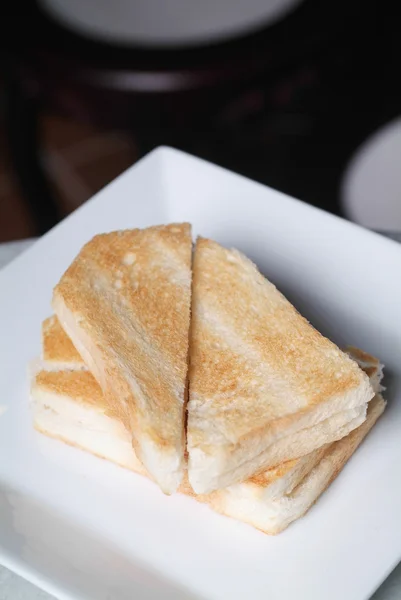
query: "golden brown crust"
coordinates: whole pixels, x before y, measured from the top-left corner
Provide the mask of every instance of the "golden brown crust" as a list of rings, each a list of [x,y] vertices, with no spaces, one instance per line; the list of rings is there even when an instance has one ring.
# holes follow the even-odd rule
[[[46,391],[68,397],[77,402],[91,406],[96,405],[102,412],[106,412],[111,418],[116,416],[108,410],[109,404],[105,401],[101,389],[94,378],[89,372],[83,373],[75,373],[64,371],[55,373],[43,371],[36,376],[36,384]],[[246,483],[263,489],[278,479],[285,476],[297,466],[301,459],[295,459],[266,470],[249,478]],[[56,316],[44,321],[44,327],[53,334],[53,347],[61,348],[57,358],[63,363],[67,363],[69,352],[68,345],[64,341],[68,338],[58,322]],[[350,356],[376,366],[362,366],[361,368],[371,377],[376,376],[380,363],[378,359],[356,348],[352,348]],[[306,473],[331,449],[331,443],[309,455],[312,460],[305,465]],[[189,495],[195,496],[186,475],[179,491]],[[214,496],[209,494],[199,497],[206,502]],[[301,472],[299,480],[303,478]]]
[[[190,224],[172,224],[172,225],[152,227],[144,230],[127,230],[98,235],[86,244],[55,288],[55,294],[62,295],[70,310],[80,314],[91,322],[106,321],[105,314],[96,312],[96,308],[106,308],[100,296],[102,291],[109,293],[123,306],[134,311],[142,329],[152,338],[152,343],[164,353],[182,377],[186,375],[189,317],[189,297],[184,292],[186,286],[190,285],[190,275],[192,244]],[[116,333],[122,327],[119,323],[115,329]],[[112,328],[108,326],[108,335]],[[107,314],[113,310],[108,309]]]
[[[108,404],[105,400],[101,389],[94,378],[89,372],[71,371],[66,370],[56,372],[43,370],[38,373],[35,378],[34,384],[43,391],[69,398],[78,404],[91,408],[95,407],[112,418],[116,416],[110,413]],[[249,479],[245,482],[260,487],[265,487],[272,483],[279,478],[284,476],[297,465],[298,460],[293,460],[282,464],[275,468],[269,469]],[[218,498],[218,492],[201,495],[196,495],[193,491],[188,480],[186,474],[178,492],[195,497],[202,502],[210,503],[214,498]]]
[[[231,440],[251,435],[273,421],[283,420],[284,428],[292,418],[320,403],[358,389],[366,380],[365,376],[354,362],[308,323],[272,284],[262,276],[254,264],[236,251],[228,250],[213,241],[199,238],[196,245],[194,260],[193,287],[193,312],[190,375],[189,427],[194,444],[207,444],[208,434],[204,434],[203,428],[192,430],[191,413],[206,405],[205,418],[214,420],[214,428],[225,432]]]
[[[368,353],[360,349],[353,346],[347,346],[346,350],[354,360],[355,360],[359,363],[365,363],[368,365],[379,367],[380,363],[379,359]]]
[[[283,477],[289,472],[296,467],[300,459],[296,459],[287,461],[275,467],[268,469],[249,478],[247,482],[251,483],[257,486],[261,486],[265,487],[269,485],[279,478]]]
[[[305,473],[307,472],[328,453],[332,450],[332,444],[327,444],[313,452],[306,457],[299,459],[290,460],[283,463],[276,467],[273,467],[251,477],[247,481],[257,486],[261,486],[265,487],[269,485],[279,478],[283,477],[291,471],[304,459],[310,457],[310,459],[305,466]],[[355,356],[355,360],[361,360],[361,356],[369,356],[369,363],[376,366],[367,366],[359,365],[362,370],[367,374],[370,379],[377,375],[380,365],[380,361],[374,357],[363,352],[354,347],[351,352],[351,356]],[[368,415],[372,410],[368,408]],[[302,480],[303,470],[300,474]]]
[[[304,504],[301,512],[292,515],[291,521],[283,521],[282,525],[263,527],[259,526],[254,522],[252,513],[242,516],[241,520],[269,535],[275,535],[287,528],[290,522],[297,520],[305,515],[336,478],[377,421],[384,411],[386,403],[380,395],[376,395],[369,404],[367,418],[365,422],[341,440],[328,445],[321,459],[313,469],[308,472],[296,488],[286,497],[290,500],[295,499],[299,495],[308,494],[308,486],[313,485],[312,481],[316,470],[327,469],[330,474],[322,488],[318,492],[316,496],[311,495],[311,501]],[[225,498],[226,490],[219,490],[199,500],[206,502],[216,511],[227,516],[232,516],[227,509]]]
[[[369,378],[373,377],[376,373],[377,372],[377,368],[373,366],[371,367],[367,367],[363,368],[364,372],[368,375]]]
[[[325,444],[325,445],[302,458],[287,461],[276,467],[273,467],[251,477],[246,482],[252,484],[256,487],[265,488],[281,478],[284,477],[300,465],[300,464],[304,463],[304,465],[297,475],[300,481],[329,450],[332,444]]]
[[[75,366],[80,365],[85,368],[85,364],[81,357],[75,348],[69,337],[65,333],[60,324],[56,316],[52,314],[52,316],[44,320],[42,324],[42,347],[43,359],[50,363],[62,363],[65,365],[71,364]]]
[[[85,349],[94,357],[94,364],[87,363],[106,395],[111,409],[122,420],[129,423],[133,438],[137,441],[139,433],[153,440],[159,448],[183,448],[184,393],[187,371],[188,337],[190,310],[192,242],[190,224],[173,224],[140,230],[127,230],[96,236],[83,248],[54,290],[54,308],[65,328],[65,323],[60,313],[60,307],[66,307],[75,323],[91,346]],[[142,458],[141,447],[135,446]],[[67,331],[73,339],[72,331]]]
[[[326,483],[319,493],[296,518],[300,518],[306,514],[337,476],[384,411],[386,404],[382,397],[378,395],[371,401],[366,421],[346,437],[339,441],[329,445],[324,451],[324,460],[331,461],[331,474]],[[186,474],[179,488],[178,492],[189,496],[202,503],[208,504],[212,509],[221,514],[231,516],[227,512],[225,498],[226,490],[217,491],[204,495],[196,495],[192,490]],[[277,526],[269,529],[255,526],[251,514],[248,519],[244,516],[241,520],[270,535],[276,535],[288,526],[287,522],[283,527]],[[50,431],[43,429],[35,422],[35,428],[40,432],[50,437],[61,440],[71,446],[79,448],[81,447],[64,436],[55,435]],[[144,468],[133,468],[126,465],[120,465],[146,477],[152,479]],[[299,494],[301,487],[307,485],[309,471],[298,487],[294,489],[289,497]],[[100,458],[105,459],[101,453],[92,453]]]
[[[385,410],[386,402],[378,393],[370,403],[369,402],[367,417],[364,423],[340,440],[330,445],[330,451],[326,453],[325,460],[330,462],[331,474],[325,485],[320,492],[306,508],[297,518],[300,518],[305,515],[338,476],[346,464]],[[307,482],[303,481],[292,492],[291,496],[296,496]],[[287,527],[277,528],[270,533],[277,534]]]
[[[330,461],[331,474],[324,487],[319,493],[319,497],[335,478],[382,413],[386,404],[380,396],[376,396],[369,404],[367,419],[362,425],[340,441],[328,445],[314,453],[315,460],[309,463],[309,467],[305,471],[299,484],[288,497],[296,496],[307,482],[311,470],[322,460]],[[76,371],[39,373],[36,378],[36,385],[40,386],[42,390],[68,397],[75,402],[85,404],[91,408],[95,405],[102,409],[108,404],[103,401],[101,390],[89,373]],[[188,481],[186,472],[178,492],[192,497],[199,502],[206,503],[215,511],[230,516],[227,512],[225,497],[228,491],[222,490],[203,495],[195,495]],[[249,483],[264,488],[276,479],[285,475],[299,461],[289,461],[275,469],[270,469],[261,475],[249,479],[244,485]],[[36,429],[48,436],[57,438],[72,446],[81,447],[64,436],[54,435],[51,431],[43,429],[35,422]],[[120,465],[135,472],[152,479],[144,467],[136,468],[126,465]],[[288,524],[281,527],[277,526],[270,529],[255,527],[269,534],[276,534],[283,530]],[[305,514],[318,498],[317,496],[297,517],[298,518]],[[242,520],[256,527],[252,520],[252,514],[248,519],[245,514]],[[106,458],[100,453],[93,453],[101,458]]]
[[[86,405],[92,407],[96,407],[102,412],[106,412],[108,408],[108,404],[100,387],[89,371],[75,371],[71,370],[53,371],[40,370],[36,375],[34,379],[34,384],[45,392],[57,394],[69,398],[78,404]]]

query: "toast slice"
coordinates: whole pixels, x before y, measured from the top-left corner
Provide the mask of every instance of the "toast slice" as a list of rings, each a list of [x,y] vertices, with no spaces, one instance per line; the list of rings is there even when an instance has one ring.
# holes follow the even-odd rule
[[[42,324],[42,362],[46,370],[52,370],[56,371],[63,370],[88,370],[85,363],[68,336],[64,332],[55,314],[45,320]]]
[[[254,476],[241,484],[232,485],[229,489],[234,491],[242,485],[242,491],[247,490],[247,495],[256,495],[263,500],[280,498],[282,496],[289,496],[305,477],[327,454],[330,448],[339,442],[333,442],[325,445],[302,457],[288,461]],[[356,362],[369,378],[376,397],[368,403],[367,416],[368,420],[373,400],[379,397],[381,391],[385,389],[381,384],[383,373],[383,366],[377,358],[354,347],[348,347],[346,351],[350,358]],[[385,402],[381,400],[377,400],[384,410]],[[351,439],[352,432],[346,437]],[[364,426],[365,421],[357,430]]]
[[[125,230],[97,236],[87,243],[54,289],[53,306],[61,325],[66,332],[105,394],[110,410],[130,431],[137,456],[165,493],[173,493],[178,487],[184,474],[184,422],[188,351],[188,338],[190,314],[192,241],[190,224],[172,224],[140,230]]]
[[[386,403],[381,395],[377,394],[369,403],[366,420],[349,434],[340,440],[326,446],[323,451],[319,449],[314,457],[319,459],[314,467],[310,469],[295,487],[290,486],[289,491],[273,498],[264,496],[263,489],[256,479],[251,483],[233,485],[228,488],[211,493],[206,500],[215,511],[247,523],[268,534],[275,535],[286,529],[288,525],[306,514],[306,513],[339,474],[347,462],[374,425],[385,409]]]
[[[218,512],[245,521],[268,533],[278,533],[307,511],[337,474],[383,411],[385,403],[379,394],[369,404],[367,420],[343,440],[326,445],[301,458],[290,461],[241,483],[208,495],[196,496],[185,476],[179,491],[208,504]],[[36,429],[48,436],[56,438],[142,475],[149,476],[132,447],[131,436],[121,423],[109,410],[109,405],[94,377],[78,365],[77,370],[53,371],[41,370],[33,376],[31,388],[34,424]],[[377,359],[364,353],[364,370],[368,372],[377,393],[381,388],[382,366]],[[66,335],[53,319],[53,333],[60,343],[59,347],[66,347]],[[361,351],[352,348],[349,355],[357,361]],[[51,364],[52,356],[51,351],[48,356]]]
[[[236,250],[227,250],[215,242],[200,238],[196,244],[193,267],[192,311],[187,439],[189,480],[196,493],[203,494],[238,483],[265,469],[304,455],[325,444],[342,438],[365,420],[367,403],[374,395],[368,376],[344,353],[312,327],[268,280],[264,278],[252,262]]]

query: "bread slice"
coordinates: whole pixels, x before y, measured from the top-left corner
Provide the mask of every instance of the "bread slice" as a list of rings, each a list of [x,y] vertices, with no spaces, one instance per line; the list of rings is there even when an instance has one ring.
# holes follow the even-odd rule
[[[78,427],[75,445],[85,448],[91,452],[137,472],[146,473],[145,469],[136,457],[132,463],[132,450],[129,443],[124,453],[117,438],[126,445],[128,432],[114,418],[99,386],[90,373],[79,373],[75,376],[71,371],[75,370],[80,371],[85,369],[85,364],[72,345],[67,335],[59,324],[57,317],[53,315],[44,321],[42,327],[42,342],[44,362],[39,362],[40,368],[36,370],[37,376],[33,383],[33,391],[38,407],[34,414],[39,415],[43,407],[47,407],[42,416],[37,416],[35,423],[36,429],[55,432],[55,427],[44,425],[50,418],[50,424],[54,417],[53,412],[63,415],[67,412],[73,415],[79,405],[97,413],[97,421],[99,414],[103,415],[105,423],[109,423],[110,433],[114,439],[114,447],[119,448],[117,453],[120,459],[111,457],[112,448],[103,454],[100,439],[93,448],[79,442],[80,435],[85,435],[86,440],[89,433]],[[257,488],[263,492],[264,499],[279,497],[292,491],[312,468],[322,459],[330,444],[326,444],[305,456],[288,461],[254,476],[240,484],[253,490]],[[376,395],[384,389],[381,383],[383,375],[383,366],[377,358],[355,347],[348,347],[346,352],[364,371],[369,377],[373,389]],[[62,435],[60,430],[57,436],[70,442],[75,438],[73,434]],[[66,364],[65,372],[54,368],[55,364]],[[57,419],[59,428],[63,429],[66,425],[64,421]],[[91,422],[91,416],[87,415],[83,423]],[[54,370],[61,371],[58,376],[53,374]],[[97,426],[98,431],[103,429]],[[60,406],[61,397],[63,404]]]
[[[154,479],[166,493],[173,493],[181,482],[184,471],[184,422],[188,351],[188,337],[190,314],[192,241],[190,224],[173,224],[140,230],[125,230],[97,236],[86,244],[54,290],[53,306],[61,324],[105,394],[110,410],[130,431],[136,453]]]
[[[133,449],[131,435],[118,418],[112,413],[100,387],[89,371],[78,370],[48,371],[42,369],[33,376],[31,390],[34,424],[37,430],[51,437],[55,437],[68,444],[80,448],[100,457],[141,474],[148,475]]]
[[[386,389],[380,384],[383,376],[383,371],[384,365],[375,357],[364,351],[352,346],[348,346],[346,349],[347,354],[352,358],[369,377],[373,390],[377,393]]]
[[[206,493],[240,482],[265,469],[304,455],[325,444],[340,439],[365,420],[367,403],[374,395],[369,379],[349,357],[314,329],[270,282],[262,276],[253,263],[236,250],[227,250],[215,242],[200,238],[196,244],[193,268],[193,283],[187,443],[189,457],[188,472],[190,482],[196,494]]]
[[[325,447],[324,451],[318,450],[315,457],[320,457],[316,464],[300,481],[296,487],[290,486],[290,491],[278,497],[273,498],[264,495],[262,487],[258,484],[258,480],[253,480],[252,484],[236,484],[224,490],[219,490],[210,494],[205,500],[210,504],[213,509],[225,515],[250,524],[264,532],[273,535],[281,532],[291,523],[304,515],[341,471],[344,466],[384,411],[386,403],[379,393],[369,403],[366,420],[344,438]]]
[[[369,406],[367,419],[362,426],[340,442],[326,445],[301,458],[282,464],[244,482],[208,495],[196,496],[185,476],[179,491],[207,503],[217,511],[250,523],[267,533],[277,533],[306,511],[328,484],[328,479],[335,477],[334,463],[339,470],[372,426],[384,407],[384,403],[380,396],[376,396]],[[89,372],[84,372],[78,367],[77,371],[69,370],[55,372],[42,370],[33,376],[31,388],[34,423],[36,429],[48,436],[54,437],[142,475],[149,476],[146,470],[138,459],[131,445],[131,436],[109,409],[109,405],[96,381]],[[375,358],[365,354],[365,370],[370,372],[371,380],[376,382],[376,389],[380,389],[381,365]],[[65,347],[65,334],[54,320],[53,332],[59,339],[60,345]],[[333,452],[342,443],[341,459]],[[352,357],[356,357],[360,351],[356,350]],[[379,408],[371,410],[377,402]],[[350,444],[342,444],[350,439]]]
[[[231,486],[229,489],[235,491],[240,485],[243,491],[247,489],[247,494],[254,495],[258,490],[258,497],[265,500],[270,499],[276,499],[285,495],[289,496],[305,477],[321,460],[327,453],[330,448],[334,447],[333,443],[329,443],[302,457],[288,461],[267,470],[250,478],[245,482]],[[348,347],[347,353],[363,370],[369,377],[376,398],[383,389],[381,382],[383,375],[383,365],[379,362],[377,358],[354,347]],[[368,415],[372,401],[373,400],[368,403]]]
[[[63,370],[88,370],[85,363],[68,336],[64,332],[56,316],[53,315],[42,322],[42,360],[43,364],[47,370],[52,370],[56,371]]]
[[[277,534],[286,528],[290,523],[303,516],[339,473],[347,461],[362,441],[384,410],[385,403],[381,395],[376,395],[369,405],[366,421],[339,441],[329,444],[307,456],[267,471],[259,476],[207,495],[195,495],[185,475],[178,491],[208,505],[217,512],[247,523],[268,534]],[[42,433],[89,452],[101,458],[106,459],[143,476],[150,477],[137,457],[131,443],[131,437],[120,421],[107,414],[107,405],[102,411],[101,390],[89,372],[79,371],[65,371],[65,377],[60,377],[61,372],[42,371],[36,375],[32,390],[35,428]]]

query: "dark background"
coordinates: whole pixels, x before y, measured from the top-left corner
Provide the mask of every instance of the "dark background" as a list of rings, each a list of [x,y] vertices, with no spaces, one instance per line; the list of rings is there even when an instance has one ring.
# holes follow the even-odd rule
[[[330,1],[306,0],[295,10],[275,25],[227,42],[189,48],[147,50],[89,40],[61,26],[42,13],[35,2],[16,2],[3,6],[0,27],[1,50],[0,79],[0,241],[41,234],[153,147],[164,143],[186,150],[232,169],[334,213],[342,214],[339,193],[342,174],[355,149],[376,129],[401,113],[399,22],[392,2]]]

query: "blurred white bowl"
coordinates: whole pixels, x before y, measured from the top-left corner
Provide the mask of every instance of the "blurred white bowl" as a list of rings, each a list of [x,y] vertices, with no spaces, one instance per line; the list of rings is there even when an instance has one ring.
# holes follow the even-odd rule
[[[358,150],[349,164],[343,179],[341,194],[342,207],[346,216],[351,220],[369,228],[385,231],[401,231],[401,118],[398,118],[374,133]]]
[[[247,33],[265,26],[281,18],[299,4],[301,0],[171,0],[40,0],[41,7],[65,25],[79,32],[94,38],[128,44],[138,44],[143,46],[182,45],[218,41]]]

